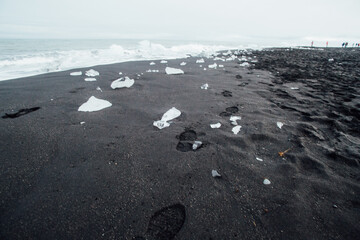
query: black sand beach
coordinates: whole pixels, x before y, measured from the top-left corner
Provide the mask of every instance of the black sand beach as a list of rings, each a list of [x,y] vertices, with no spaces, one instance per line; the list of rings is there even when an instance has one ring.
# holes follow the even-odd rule
[[[156,65],[150,66],[151,61],[131,62],[91,67],[100,73],[95,82],[85,82],[83,76],[69,76],[72,71],[86,72],[90,67],[0,82],[0,201],[0,239],[329,239],[358,239],[360,235],[360,123],[360,53],[359,49],[274,49],[240,52],[237,60],[224,62],[206,58],[204,64],[195,63],[198,58],[169,60],[165,65],[155,60]],[[97,112],[79,112],[78,108],[92,96],[109,101],[113,106]],[[152,124],[173,106],[182,112],[181,116],[173,120],[170,126],[160,130]],[[112,90],[110,83],[120,77],[119,72],[136,80],[131,88]],[[235,136],[229,120],[231,115],[240,116],[241,131]],[[183,75],[165,75],[165,66],[183,69]],[[194,152],[191,147],[194,140],[202,141],[203,145]],[[210,125],[219,122],[223,125],[213,130]],[[216,170],[222,177],[212,177],[212,170]],[[225,67],[208,68],[214,62]],[[251,65],[243,66],[242,55]],[[158,69],[159,73],[145,72],[149,69]],[[199,88],[206,83],[210,84],[207,90]],[[262,183],[266,178],[271,182],[268,186]],[[277,122],[284,123],[280,129]]]

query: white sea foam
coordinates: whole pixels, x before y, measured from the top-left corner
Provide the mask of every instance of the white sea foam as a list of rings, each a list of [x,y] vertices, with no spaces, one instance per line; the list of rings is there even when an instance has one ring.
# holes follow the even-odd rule
[[[186,44],[178,45],[174,44],[170,47],[166,47],[160,44],[147,41],[142,41],[129,46],[113,44],[106,47],[90,48],[81,47],[81,50],[64,50],[59,50],[55,47],[47,50],[35,52],[25,51],[30,53],[22,53],[6,56],[0,54],[0,80],[5,80],[35,75],[44,73],[62,71],[77,68],[122,62],[141,60],[153,60],[151,61],[166,59],[185,58],[190,55],[194,57],[209,57],[218,51],[226,49],[234,49],[238,46],[213,45],[197,44]]]

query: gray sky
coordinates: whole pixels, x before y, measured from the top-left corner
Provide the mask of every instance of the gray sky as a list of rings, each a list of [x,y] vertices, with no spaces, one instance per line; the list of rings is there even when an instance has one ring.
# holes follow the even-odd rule
[[[305,38],[317,40],[348,38],[360,38],[360,0],[354,0],[255,0],[126,0],[27,0],[0,0],[0,38],[129,38],[152,39],[225,40],[239,40],[253,37],[260,38]]]

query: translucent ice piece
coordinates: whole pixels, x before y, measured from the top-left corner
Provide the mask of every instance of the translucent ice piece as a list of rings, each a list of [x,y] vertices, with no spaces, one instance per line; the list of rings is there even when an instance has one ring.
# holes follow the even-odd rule
[[[207,90],[209,86],[207,83],[203,85],[202,84],[201,89]]]
[[[98,111],[111,106],[113,105],[109,102],[105,100],[99,99],[93,96],[89,98],[88,101],[81,105],[78,109],[78,111],[89,112]]]
[[[232,132],[236,135],[240,132],[241,126],[236,126],[232,128]]]
[[[192,148],[194,151],[199,148],[202,144],[202,142],[200,141],[194,141],[194,145],[193,143]]]
[[[90,77],[94,77],[99,75],[99,72],[96,71],[92,69],[91,69],[87,71],[86,71],[85,75]]]
[[[113,89],[120,88],[124,88],[124,87],[128,88],[131,87],[134,83],[134,79],[130,79],[129,77],[124,77],[126,78],[121,78],[116,80],[112,82],[111,87]]]
[[[221,123],[217,123],[215,124],[210,124],[210,127],[213,128],[220,128],[221,127]]]
[[[185,74],[183,73],[185,72],[180,69],[172,68],[168,67],[167,66],[165,70],[166,74],[172,75],[183,74]]]
[[[216,170],[212,170],[212,177],[215,177],[213,178],[217,177],[221,177],[221,176]]]
[[[73,72],[69,74],[72,76],[81,76],[82,74],[82,72],[80,71],[76,72]]]

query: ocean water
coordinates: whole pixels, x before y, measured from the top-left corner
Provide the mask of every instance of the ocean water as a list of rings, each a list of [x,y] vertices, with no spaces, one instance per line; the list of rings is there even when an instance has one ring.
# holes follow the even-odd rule
[[[122,40],[49,40],[43,39],[39,40],[33,39],[25,40],[21,39],[0,39],[0,81],[35,75],[49,72],[53,72],[67,70],[75,68],[137,60],[152,60],[182,58],[188,55],[197,56],[208,56],[220,50],[235,49],[250,47],[254,48],[255,46],[242,46],[241,44],[228,42],[214,42],[170,41],[160,40],[156,41]]]

